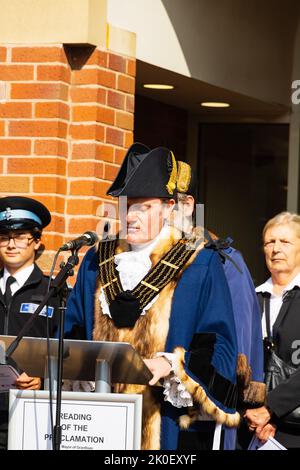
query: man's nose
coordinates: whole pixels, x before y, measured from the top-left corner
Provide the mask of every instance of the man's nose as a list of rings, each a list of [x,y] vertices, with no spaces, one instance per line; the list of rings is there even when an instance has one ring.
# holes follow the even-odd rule
[[[9,238],[9,241],[7,246],[10,248],[14,248],[15,247],[15,243],[13,238]]]
[[[276,240],[274,243],[273,247],[273,251],[276,252],[282,251],[281,250],[281,244],[280,240]]]
[[[136,217],[136,212],[133,210],[128,210],[127,214],[127,218],[126,216],[128,222],[132,222],[135,221],[137,216]]]

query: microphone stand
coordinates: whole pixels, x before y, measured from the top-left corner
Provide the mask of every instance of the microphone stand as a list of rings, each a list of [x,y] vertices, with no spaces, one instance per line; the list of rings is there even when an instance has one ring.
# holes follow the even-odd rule
[[[55,278],[51,282],[51,286],[49,292],[44,297],[40,305],[26,323],[17,336],[7,349],[6,354],[6,359],[9,359],[18,346],[21,340],[39,314],[47,304],[50,298],[58,293],[65,284],[68,277],[74,274],[74,268],[79,262],[78,253],[78,249],[74,249],[71,256],[68,258],[67,263],[61,263],[60,267],[61,269]],[[60,450],[61,438],[61,428],[60,424],[61,406],[62,383],[63,369],[63,356],[64,324],[64,316],[66,308],[66,292],[63,288],[63,292],[61,308],[58,351],[57,366],[57,385],[56,408],[56,423],[54,427],[53,446],[53,450]]]

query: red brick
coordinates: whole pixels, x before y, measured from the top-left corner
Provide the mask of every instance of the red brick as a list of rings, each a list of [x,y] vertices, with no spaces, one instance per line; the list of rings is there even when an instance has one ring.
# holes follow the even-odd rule
[[[133,143],[133,132],[125,132],[125,141],[124,145],[126,149],[127,148],[130,147]]]
[[[34,66],[30,65],[20,66],[22,65],[0,65],[0,74],[1,80],[6,81],[16,81],[33,80],[34,76]]]
[[[95,69],[86,69],[76,70],[72,72],[72,79],[71,81],[73,85],[88,84],[93,84],[97,85],[98,83],[98,69],[94,68]]]
[[[71,88],[71,100],[74,102],[83,103],[92,102],[101,104],[105,104],[106,102],[106,93],[107,93],[105,89],[97,87],[91,88],[85,87],[75,86]]]
[[[0,62],[5,62],[6,60],[6,47],[0,47]]]
[[[68,229],[69,232],[75,234],[80,234],[88,229],[91,230],[95,230],[98,222],[98,219],[90,217],[89,218],[83,217],[85,218],[80,218],[76,217],[69,220]]]
[[[0,136],[4,136],[5,132],[5,128],[4,121],[0,121]]]
[[[83,140],[90,140],[95,139],[101,141],[103,141],[104,137],[104,127],[98,124],[89,124],[85,125],[79,124],[71,124],[69,132],[70,136],[74,139]]]
[[[127,74],[132,76],[135,77],[136,75],[136,60],[134,59],[127,59]]]
[[[11,102],[1,103],[0,101],[0,118],[31,118],[32,116],[32,107],[31,103],[17,102]]]
[[[95,49],[89,58],[86,63],[86,65],[97,65],[101,67],[106,67],[107,65],[107,58],[108,54],[106,52]]]
[[[97,121],[102,122],[108,124],[114,124],[114,110],[100,106],[96,106],[90,105],[92,106],[73,106],[73,121]]]
[[[68,167],[68,177],[90,177],[103,178],[103,166],[102,162],[79,161],[70,161]]]
[[[107,102],[108,106],[110,106],[114,108],[123,109],[124,109],[125,105],[125,95],[121,93],[110,90],[108,90],[107,95]]]
[[[115,119],[115,111],[112,109],[101,106],[98,106],[97,109],[97,121],[107,124],[109,124],[114,125]]]
[[[26,47],[12,47],[12,62],[61,62],[66,63],[65,55],[62,47],[41,47],[30,46]]]
[[[116,88],[116,73],[109,71],[103,70],[99,70],[98,80],[98,84],[109,88]]]
[[[121,128],[129,130],[133,130],[134,126],[134,121],[133,114],[117,111],[116,114],[116,126]]]
[[[46,155],[60,156],[67,157],[68,155],[68,143],[60,140],[36,140],[34,144],[34,153],[37,155],[43,155],[48,156]]]
[[[133,94],[135,93],[135,79],[131,77],[124,75],[119,75],[118,78],[117,89],[118,89],[125,92]]]
[[[74,143],[72,149],[72,159],[94,159],[96,158],[97,150],[97,144],[93,143],[79,144]]]
[[[108,189],[111,185],[111,183],[109,182],[96,181],[95,184],[95,195],[98,197],[105,198],[107,197],[106,193]]]
[[[114,162],[117,164],[121,164],[124,159],[125,155],[127,150],[126,149],[122,149],[116,148],[115,151],[115,155]]]
[[[57,250],[64,242],[64,236],[62,235],[45,233],[44,231],[42,238],[42,241],[45,246],[48,250]]]
[[[34,195],[34,199],[38,200],[46,206],[50,212],[56,212],[64,214],[65,210],[65,199],[64,197],[60,197],[48,195],[47,196],[43,195],[36,195],[38,194]]]
[[[31,152],[31,141],[29,140],[17,139],[0,139],[0,155],[29,155]]]
[[[99,204],[99,201],[91,198],[87,199],[71,198],[67,203],[67,213],[71,215],[87,215],[85,214],[92,215],[96,215],[97,208]]]
[[[109,53],[109,55],[108,68],[122,73],[126,73],[126,59],[123,57],[115,54]]]
[[[97,150],[97,159],[109,162],[113,162],[114,154],[114,149],[112,146],[106,145],[99,145],[99,146]]]
[[[40,193],[66,194],[67,184],[66,185],[66,180],[65,178],[53,177],[50,176],[44,177],[39,176],[33,179],[33,192]]]
[[[96,121],[97,119],[97,107],[96,105],[92,105],[88,106],[85,105],[81,106],[73,106],[72,112],[73,120],[74,122],[87,121]]]
[[[65,220],[64,216],[57,215],[53,215],[52,213],[51,222],[47,227],[47,231],[58,232],[63,233],[64,235],[65,229]]]
[[[43,137],[56,137],[65,138],[67,130],[67,124],[63,122],[57,121],[19,121],[15,122],[13,121],[9,123],[9,135],[14,136],[20,136]]]
[[[37,80],[40,81],[63,81],[69,83],[70,83],[71,76],[71,72],[69,68],[65,66],[61,65],[41,65],[37,66]]]
[[[4,176],[0,176],[0,184],[1,192],[7,192],[12,194],[19,193],[26,193],[29,191],[30,179],[29,177],[19,176],[10,176],[6,175]]]
[[[31,158],[8,158],[8,173],[25,174],[53,174],[58,175],[65,176],[66,172],[66,160],[64,160],[53,158],[40,158],[35,157]]]
[[[89,180],[81,180],[71,181],[70,186],[70,195],[71,195],[91,196],[95,195],[95,181],[96,180],[93,179]]]
[[[109,143],[120,146],[123,146],[124,138],[124,132],[120,130],[112,128],[107,128],[106,131],[106,142]]]
[[[126,101],[125,110],[128,112],[134,113],[134,106],[135,102],[134,100],[134,96],[128,95],[126,97]]]
[[[62,119],[69,120],[70,113],[68,104],[60,102],[49,102],[35,103],[35,116],[38,118],[58,118]]]
[[[113,181],[117,175],[117,174],[119,170],[119,166],[116,166],[110,165],[106,163],[104,169],[104,179]]]
[[[11,84],[11,99],[52,99],[56,100],[58,99],[63,100],[67,100],[68,96],[68,88],[65,84],[59,83],[21,83],[16,84]]]

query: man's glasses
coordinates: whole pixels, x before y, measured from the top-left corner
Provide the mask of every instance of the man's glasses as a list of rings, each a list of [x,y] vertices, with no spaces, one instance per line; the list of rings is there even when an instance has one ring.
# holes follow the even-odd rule
[[[29,237],[25,234],[21,234],[19,235],[12,236],[0,235],[0,247],[5,247],[9,245],[11,238],[14,242],[14,244],[16,248],[26,248],[30,245],[30,241],[34,239],[34,237]]]

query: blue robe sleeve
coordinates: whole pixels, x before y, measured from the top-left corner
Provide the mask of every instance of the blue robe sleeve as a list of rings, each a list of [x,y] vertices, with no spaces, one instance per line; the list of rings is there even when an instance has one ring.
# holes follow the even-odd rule
[[[94,320],[94,299],[97,275],[97,254],[94,247],[88,251],[83,260],[79,269],[75,285],[68,299],[64,330],[66,338],[81,339],[91,340]]]

